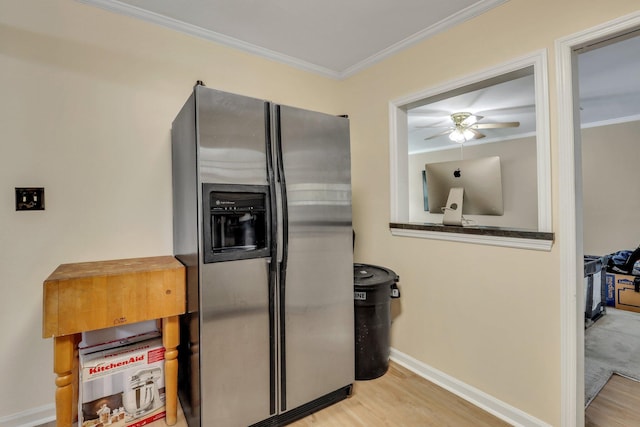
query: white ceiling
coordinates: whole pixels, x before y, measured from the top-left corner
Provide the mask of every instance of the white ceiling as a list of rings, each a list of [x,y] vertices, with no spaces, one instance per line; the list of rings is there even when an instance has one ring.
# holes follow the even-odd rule
[[[453,127],[453,122],[449,115],[456,112],[468,112],[482,117],[478,123],[520,122],[519,126],[514,128],[483,129],[479,132],[487,136],[483,139],[467,141],[466,146],[508,139],[519,138],[535,135],[536,128],[535,117],[535,102],[534,79],[533,73],[525,76],[510,80],[484,88],[463,93],[407,110],[409,153],[432,151],[448,148],[456,148],[460,145],[451,141],[446,134],[425,140]]]
[[[326,76],[339,79],[350,76],[411,45],[481,14],[509,0],[206,0],[76,0],[147,21]],[[435,102],[410,112],[409,117],[410,151],[424,151],[452,145],[446,135],[427,141],[423,139],[450,127],[449,114],[465,111],[483,116],[482,122],[520,121],[521,125],[516,128],[482,130],[487,137],[478,141],[487,142],[531,135],[535,130],[533,80],[524,78]],[[583,126],[588,126],[640,119],[640,36],[638,36],[579,54],[579,72],[581,117]]]
[[[640,33],[636,32],[637,35],[579,54],[578,59],[581,123],[586,127],[625,121],[640,120]]]

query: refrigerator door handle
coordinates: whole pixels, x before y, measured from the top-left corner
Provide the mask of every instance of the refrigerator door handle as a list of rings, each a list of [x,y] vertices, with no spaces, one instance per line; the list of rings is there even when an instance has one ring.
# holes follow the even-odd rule
[[[281,265],[281,271],[286,270],[288,251],[288,214],[287,209],[288,203],[287,198],[286,183],[282,150],[280,118],[280,106],[275,104],[273,125],[274,133],[275,162],[276,168],[276,192],[278,223],[278,246],[277,257],[278,261]]]
[[[286,299],[286,279],[288,255],[288,210],[287,191],[282,150],[281,129],[281,110],[279,105],[274,105],[273,124],[274,146],[275,150],[274,157],[276,177],[276,202],[278,219],[277,252],[278,267],[279,323],[280,327],[279,334],[279,347],[280,363],[279,367],[280,383],[280,411],[287,411],[287,404],[286,335],[285,321]]]
[[[282,194],[282,190],[279,181],[275,187],[276,203],[278,207],[276,210],[276,215],[277,233],[276,237],[277,241],[276,246],[276,259],[279,265],[283,260],[283,247],[284,243],[283,228],[283,221]]]

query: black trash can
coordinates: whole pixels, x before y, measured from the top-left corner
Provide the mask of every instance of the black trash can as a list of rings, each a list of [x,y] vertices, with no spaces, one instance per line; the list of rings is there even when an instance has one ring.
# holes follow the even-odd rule
[[[364,264],[354,264],[354,300],[355,322],[355,380],[367,380],[377,378],[385,374],[389,366],[390,344],[390,327],[391,323],[390,306],[391,298],[399,298],[399,292],[396,284],[399,278],[393,271],[383,267]]]

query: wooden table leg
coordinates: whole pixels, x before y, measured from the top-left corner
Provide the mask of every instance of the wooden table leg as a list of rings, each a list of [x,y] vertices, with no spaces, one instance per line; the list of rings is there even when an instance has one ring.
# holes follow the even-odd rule
[[[54,338],[54,371],[57,375],[56,382],[57,387],[55,396],[56,404],[56,423],[57,427],[72,427],[74,393],[73,376],[76,340],[76,335],[67,335]]]
[[[73,362],[72,387],[73,391],[72,398],[72,423],[78,421],[78,413],[79,391],[79,349],[79,345],[82,340],[82,334],[74,334],[73,353]]]
[[[178,362],[177,358],[178,354],[177,346],[179,345],[179,316],[174,316],[163,319],[163,345],[165,348],[165,394],[166,416],[166,424],[171,426],[176,424],[177,420],[177,392]]]

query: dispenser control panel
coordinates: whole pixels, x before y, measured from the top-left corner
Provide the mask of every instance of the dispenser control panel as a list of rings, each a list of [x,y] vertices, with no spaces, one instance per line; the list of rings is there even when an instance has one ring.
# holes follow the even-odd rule
[[[203,192],[204,244],[205,248],[204,255],[205,262],[213,262],[262,257],[269,256],[269,218],[268,205],[269,195],[267,186],[228,185],[204,184]]]

